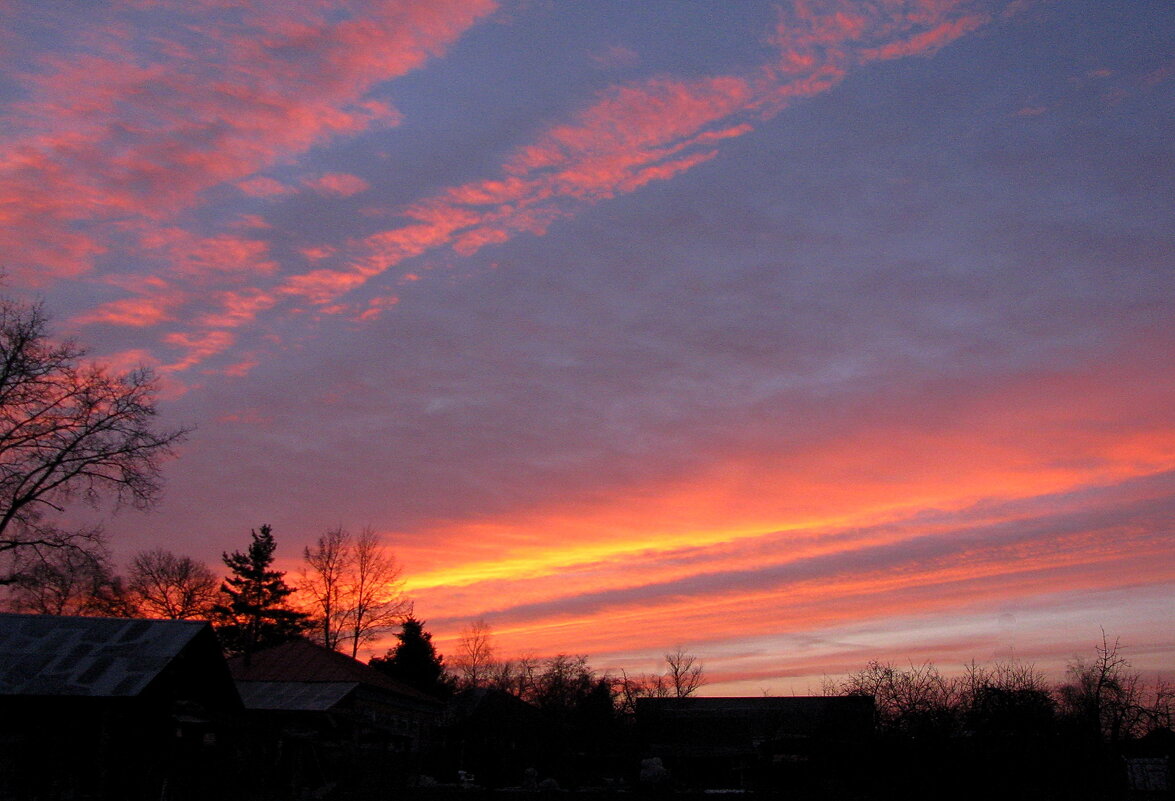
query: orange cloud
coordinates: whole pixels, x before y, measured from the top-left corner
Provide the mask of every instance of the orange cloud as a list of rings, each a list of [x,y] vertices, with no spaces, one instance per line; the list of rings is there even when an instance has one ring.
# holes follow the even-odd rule
[[[418,545],[402,535],[401,556],[412,568],[409,588],[437,626],[442,642],[469,618],[488,613],[505,651],[636,651],[690,640],[692,632],[737,632],[739,638],[798,632],[907,615],[1023,601],[1074,590],[1106,591],[1127,585],[1154,586],[1175,581],[1175,563],[1165,531],[1175,473],[1175,429],[1165,411],[1175,398],[1175,382],[1124,362],[1099,369],[1012,382],[950,405],[953,416],[903,427],[867,419],[785,452],[732,449],[711,454],[717,464],[692,476],[595,498],[438,530]],[[1109,419],[1138,421],[1124,428],[1103,425]]]

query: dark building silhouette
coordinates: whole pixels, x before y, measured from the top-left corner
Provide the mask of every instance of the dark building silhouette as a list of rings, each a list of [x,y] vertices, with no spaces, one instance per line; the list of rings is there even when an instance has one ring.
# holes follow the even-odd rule
[[[689,697],[685,698],[638,698],[635,709],[640,741],[646,757],[660,759],[674,785],[697,788],[776,789],[790,785],[835,784],[844,774],[844,769],[860,763],[873,735],[875,711],[872,697]]]
[[[0,798],[200,798],[216,791],[208,784],[227,757],[226,736],[242,706],[213,631],[206,622],[0,614],[0,794]]]
[[[433,769],[440,775],[449,778],[459,774],[472,775],[480,785],[492,788],[523,783],[526,769],[537,767],[542,752],[552,743],[541,712],[538,708],[504,691],[486,688],[470,688],[457,693],[450,701],[440,758],[434,761]]]
[[[421,755],[431,746],[444,708],[442,701],[401,683],[352,658],[303,639],[298,639],[229,660],[229,666],[246,710],[247,740],[255,746],[248,761],[266,766],[275,783],[292,789],[339,786],[402,785],[419,772]]]

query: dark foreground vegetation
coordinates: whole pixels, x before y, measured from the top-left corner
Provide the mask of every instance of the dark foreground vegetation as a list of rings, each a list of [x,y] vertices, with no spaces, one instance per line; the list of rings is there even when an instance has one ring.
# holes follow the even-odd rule
[[[370,665],[300,637],[226,660],[219,642],[206,622],[0,614],[0,799],[216,799],[257,801],[494,798],[699,797],[717,792],[803,799],[993,798],[1070,799],[1170,799],[1173,749],[1171,689],[1132,673],[1117,644],[1103,641],[1092,660],[1072,663],[1066,683],[1053,688],[1029,665],[972,666],[950,678],[930,664],[905,668],[873,663],[811,697],[698,698],[696,681],[673,685],[673,668],[654,678],[599,675],[583,657],[560,656],[505,664],[489,661],[475,684],[468,671],[446,675],[420,620],[404,625],[398,646]]]

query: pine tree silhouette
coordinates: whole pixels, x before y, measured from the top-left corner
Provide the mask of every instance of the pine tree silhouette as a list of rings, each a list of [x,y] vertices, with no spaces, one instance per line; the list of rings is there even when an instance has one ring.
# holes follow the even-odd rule
[[[427,693],[444,698],[452,694],[454,681],[447,673],[443,663],[443,657],[439,655],[431,641],[432,635],[423,629],[424,623],[411,615],[405,619],[397,636],[399,643],[383,657],[374,657],[369,664],[396,680]]]
[[[247,655],[258,649],[274,645],[300,635],[309,626],[308,615],[289,607],[287,600],[293,591],[284,581],[284,572],[271,569],[276,545],[270,525],[262,525],[259,530],[251,531],[252,540],[246,552],[223,553],[223,560],[231,572],[220,587],[222,602],[212,607],[212,620],[225,651],[230,655]]]

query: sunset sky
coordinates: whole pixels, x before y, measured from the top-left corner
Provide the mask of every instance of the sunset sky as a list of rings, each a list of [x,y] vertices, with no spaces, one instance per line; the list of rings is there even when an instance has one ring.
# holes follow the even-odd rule
[[[313,0],[267,4],[236,0],[10,0],[0,3],[0,255],[8,294],[44,300],[57,332],[77,336],[104,363],[154,366],[162,380],[161,425],[197,427],[166,471],[167,493],[154,510],[105,516],[116,557],[160,545],[220,567],[220,552],[245,547],[250,527],[273,524],[281,566],[295,571],[301,548],[329,527],[375,528],[401,559],[417,611],[446,653],[463,624],[483,616],[502,654],[587,653],[595,667],[647,671],[678,644],[704,658],[711,694],[803,693],[872,659],[958,664],[1017,657],[1056,676],[1107,632],[1145,672],[1175,668],[1175,5],[1168,0],[589,0]]]

